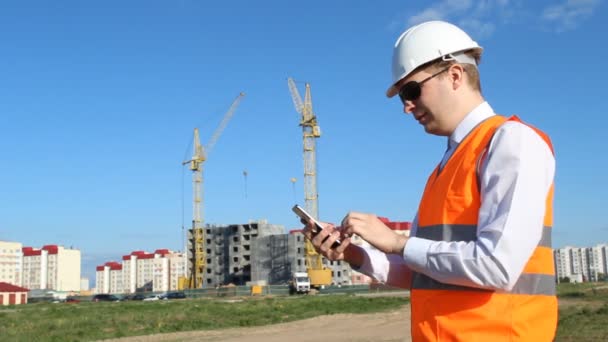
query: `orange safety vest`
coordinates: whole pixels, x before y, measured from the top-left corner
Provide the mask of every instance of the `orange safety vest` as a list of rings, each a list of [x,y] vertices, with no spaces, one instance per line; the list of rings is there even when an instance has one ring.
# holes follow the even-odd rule
[[[557,305],[554,264],[551,242],[553,184],[546,198],[546,208],[542,238],[524,268],[523,272],[511,291],[488,290],[442,283],[420,273],[413,273],[411,292],[412,320],[412,336],[414,341],[534,341],[553,341],[557,324]],[[419,208],[417,237],[438,241],[477,241],[478,212],[481,204],[478,169],[496,129],[508,120],[522,122],[516,117],[507,118],[500,116],[493,116],[480,123],[461,143],[440,172],[439,165],[428,179]],[[551,142],[545,134],[535,128],[531,127],[545,140],[552,150]]]

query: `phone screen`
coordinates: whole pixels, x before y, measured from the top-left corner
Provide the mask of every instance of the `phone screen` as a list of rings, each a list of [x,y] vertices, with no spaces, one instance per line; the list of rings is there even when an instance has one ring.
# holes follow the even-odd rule
[[[292,209],[298,216],[306,222],[311,221],[315,224],[317,229],[312,231],[312,235],[314,236],[318,234],[323,228],[322,224],[319,222],[301,207],[299,205],[295,205]],[[338,239],[332,244],[332,248],[335,248],[341,244],[341,243],[340,239]]]

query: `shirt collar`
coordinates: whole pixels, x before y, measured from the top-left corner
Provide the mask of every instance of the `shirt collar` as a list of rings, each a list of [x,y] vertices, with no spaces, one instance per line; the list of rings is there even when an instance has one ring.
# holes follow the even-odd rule
[[[479,123],[492,116],[495,115],[493,110],[491,106],[485,101],[476,107],[469,113],[465,117],[459,124],[451,135],[448,139],[448,144],[449,148],[453,148],[461,143],[462,141]]]

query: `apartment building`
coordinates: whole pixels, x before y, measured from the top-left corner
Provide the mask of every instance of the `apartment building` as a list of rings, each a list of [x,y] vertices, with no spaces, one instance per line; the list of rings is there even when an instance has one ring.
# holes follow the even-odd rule
[[[177,290],[179,285],[179,279],[185,276],[185,257],[183,253],[176,253],[172,252],[167,249],[160,249],[155,251],[156,257],[153,262],[153,291],[166,291]]]
[[[79,250],[73,249],[69,249],[56,245],[46,245],[39,249],[28,247],[22,247],[23,261],[22,286],[31,290],[40,289],[46,289],[60,291],[80,291],[81,265],[81,254]]]
[[[604,280],[608,274],[608,244],[601,244],[594,247],[574,247],[568,246],[554,250],[554,256],[556,272],[558,281],[567,278],[572,282],[582,282]]]
[[[129,254],[122,257],[122,264],[113,262],[97,267],[95,293],[133,293],[141,291],[152,291],[159,292],[177,290],[179,285],[179,278],[185,276],[185,261],[184,254],[173,252],[167,249],[158,249],[152,253],[148,253],[144,251],[134,251]]]
[[[608,243],[603,245],[599,245],[590,248],[589,253],[589,265],[591,274],[591,278],[594,278],[597,282],[601,276],[604,280],[608,275],[608,256],[607,258],[608,250]]]
[[[153,291],[153,277],[154,263],[155,253],[145,253],[138,255],[136,263],[136,286],[138,290],[143,291]]]
[[[22,244],[17,242],[0,241],[0,282],[4,282],[16,286],[22,286],[22,261],[23,257],[22,250]]]
[[[181,278],[186,278],[186,265],[187,261],[186,261],[184,253],[172,253],[164,255],[167,260],[168,258],[168,274],[169,272],[168,286],[165,290],[164,288],[163,291],[170,291],[179,289],[179,282]]]
[[[120,263],[116,262],[106,262],[105,264],[96,267],[96,280],[95,293],[121,293],[124,291],[123,282],[123,267]]]

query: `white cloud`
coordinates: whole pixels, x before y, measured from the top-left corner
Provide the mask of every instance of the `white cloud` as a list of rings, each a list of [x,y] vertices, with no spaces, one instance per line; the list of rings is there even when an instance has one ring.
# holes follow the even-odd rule
[[[485,0],[473,2],[472,0],[443,0],[432,5],[409,17],[407,21],[408,27],[429,20],[444,20],[456,23],[462,27],[475,39],[481,39],[489,37],[495,30],[496,17],[508,12],[503,10],[512,3],[508,0]]]
[[[495,25],[491,22],[483,22],[479,20],[475,19],[465,19],[458,22],[458,26],[463,27],[461,28],[467,32],[469,32],[477,39],[482,39],[491,36],[495,29]]]
[[[436,20],[445,19],[450,16],[454,14],[458,14],[463,12],[469,9],[472,5],[472,1],[468,0],[444,0],[423,10],[419,13],[409,18],[408,22],[410,26],[426,21],[431,20]]]
[[[440,10],[433,8],[428,8],[416,15],[411,17],[409,21],[410,26],[413,25],[427,21],[432,20],[440,20],[445,19],[445,14],[440,11]]]
[[[533,7],[530,2],[526,2],[522,0],[438,0],[414,13],[410,13],[405,21],[394,22],[391,28],[405,29],[404,24],[408,27],[430,20],[445,20],[459,25],[477,41],[490,37],[500,24],[516,22],[521,25],[527,23],[533,26],[539,16],[545,25],[550,25],[551,29],[557,32],[561,32],[577,28],[582,22],[590,17],[596,12],[601,0],[565,0],[553,1],[555,4],[543,8]]]
[[[580,25],[581,22],[592,15],[600,2],[599,0],[567,0],[561,4],[549,6],[542,11],[541,18],[546,22],[554,26],[554,27],[557,32],[561,32],[573,29]]]

